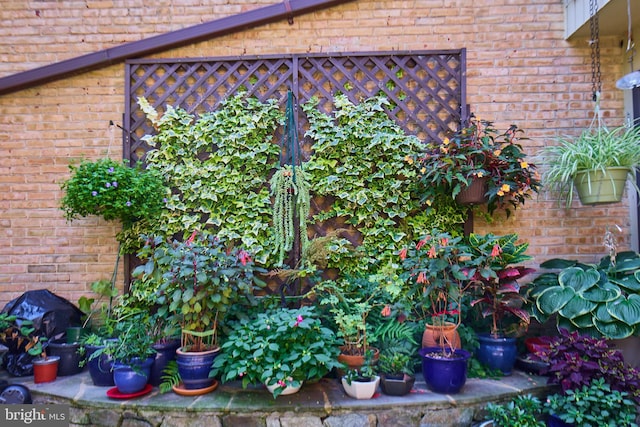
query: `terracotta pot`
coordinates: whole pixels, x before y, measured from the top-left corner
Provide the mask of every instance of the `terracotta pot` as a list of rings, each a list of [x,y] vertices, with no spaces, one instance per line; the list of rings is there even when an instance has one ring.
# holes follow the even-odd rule
[[[359,369],[364,363],[364,355],[350,355],[342,353],[338,356],[338,361],[346,365],[350,369]],[[372,348],[370,349],[374,352],[373,357],[373,361],[376,362],[379,357],[379,349]]]
[[[451,348],[456,349],[461,348],[461,342],[459,334],[457,331],[457,325],[446,321],[444,325],[438,325],[426,324],[422,339],[422,347],[442,347],[444,344]]]

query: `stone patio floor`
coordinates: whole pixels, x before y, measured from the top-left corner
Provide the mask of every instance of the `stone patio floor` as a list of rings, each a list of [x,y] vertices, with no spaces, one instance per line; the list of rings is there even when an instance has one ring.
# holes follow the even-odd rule
[[[469,379],[460,393],[453,395],[436,394],[428,390],[421,375],[417,375],[413,391],[408,396],[396,397],[377,393],[371,400],[356,400],[346,395],[337,379],[325,378],[316,383],[305,384],[297,394],[275,398],[263,387],[253,387],[243,390],[238,383],[221,384],[214,392],[199,396],[181,396],[173,392],[162,394],[156,387],[147,395],[127,400],[110,399],[107,395],[108,387],[94,386],[86,370],[80,374],[58,378],[51,383],[33,384],[33,377],[9,377],[5,371],[0,372],[0,376],[10,382],[23,384],[30,389],[34,402],[38,404],[70,404],[70,426],[141,427],[347,427],[398,427],[409,426],[432,427],[468,427],[482,419],[482,408],[489,402],[504,402],[519,394],[531,394],[542,397],[554,390],[546,384],[547,377],[534,376],[515,370],[512,375],[498,379]]]

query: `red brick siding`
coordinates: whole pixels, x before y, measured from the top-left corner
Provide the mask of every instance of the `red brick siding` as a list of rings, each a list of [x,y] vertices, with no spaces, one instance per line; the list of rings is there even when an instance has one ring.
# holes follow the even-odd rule
[[[296,18],[291,26],[286,20],[156,55],[164,57],[200,57],[289,53],[468,48],[468,101],[475,113],[503,128],[514,122],[527,131],[526,148],[532,156],[559,134],[576,134],[589,123],[592,115],[590,51],[586,40],[564,41],[562,0],[416,0],[361,0]],[[68,176],[68,161],[82,157],[96,158],[105,154],[110,144],[109,120],[120,123],[124,107],[124,66],[120,64],[0,97],[0,305],[29,289],[47,288],[73,301],[86,292],[91,281],[110,277],[117,250],[116,225],[92,218],[66,223],[58,206],[61,195],[58,184]],[[0,2],[0,76],[6,75],[274,3],[278,1],[210,0],[51,1],[18,2],[4,0]],[[497,218],[489,224],[476,214],[476,232],[516,232],[531,244],[532,266],[553,256],[570,256],[593,262],[603,254],[602,238],[606,225],[617,224],[622,227],[621,246],[629,245],[629,207],[625,204],[591,208],[576,204],[567,212],[545,193],[509,218]],[[602,111],[608,126],[621,125],[623,114],[623,94],[614,87],[615,79],[623,74],[621,56],[624,52],[616,38],[601,40],[603,88]],[[111,155],[115,158],[121,157],[120,132],[116,129]]]

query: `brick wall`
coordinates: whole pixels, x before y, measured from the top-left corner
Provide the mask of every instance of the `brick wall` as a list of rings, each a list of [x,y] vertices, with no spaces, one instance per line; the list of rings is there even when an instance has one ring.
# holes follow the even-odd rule
[[[527,132],[526,148],[532,156],[558,134],[576,134],[589,123],[592,116],[590,50],[585,40],[563,41],[563,2],[559,0],[360,0],[296,18],[292,26],[283,21],[155,55],[173,58],[290,53],[468,48],[468,98],[472,111],[484,119],[495,121],[501,129],[514,122]],[[116,225],[92,218],[67,223],[58,207],[61,194],[58,184],[68,177],[68,161],[82,157],[95,158],[109,152],[113,158],[121,157],[120,131],[108,127],[109,120],[120,123],[124,107],[124,66],[119,64],[0,97],[0,305],[30,289],[47,288],[73,301],[86,292],[91,281],[110,277],[117,252]],[[197,0],[45,1],[20,2],[0,0],[0,77],[153,35],[270,4],[277,0]],[[629,243],[629,207],[624,203],[588,209],[577,203],[567,212],[545,193],[510,218],[497,218],[489,224],[476,214],[476,232],[516,232],[531,244],[530,253],[535,256],[533,266],[553,256],[570,256],[593,262],[604,253],[601,241],[606,225],[616,224],[622,227],[621,247]],[[622,75],[624,51],[615,37],[601,40],[603,88],[602,110],[608,126],[622,124],[623,93],[614,88],[616,76]]]

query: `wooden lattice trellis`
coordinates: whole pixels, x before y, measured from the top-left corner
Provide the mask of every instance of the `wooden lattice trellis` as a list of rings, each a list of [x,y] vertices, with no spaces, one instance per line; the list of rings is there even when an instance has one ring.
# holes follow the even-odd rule
[[[142,136],[155,132],[137,104],[137,98],[144,97],[161,114],[168,104],[196,114],[214,110],[222,100],[242,90],[262,101],[275,97],[284,112],[290,90],[296,99],[295,112],[302,157],[306,157],[312,148],[311,141],[304,139],[304,131],[308,124],[300,106],[315,97],[319,99],[319,107],[329,114],[333,108],[332,100],[335,94],[345,93],[353,104],[382,93],[392,102],[387,112],[408,134],[415,135],[422,140],[440,140],[449,132],[457,129],[468,117],[465,84],[466,60],[465,50],[370,53],[316,54],[302,55],[162,60],[131,60],[126,63],[126,108],[123,122],[124,134],[124,156],[134,164],[142,159],[150,147],[142,140]],[[273,141],[279,141],[284,130],[280,129]],[[326,235],[326,230],[314,230],[320,235]],[[133,259],[127,258],[127,273]]]
[[[284,109],[288,90],[292,91],[299,105],[315,97],[320,99],[320,104],[328,113],[332,108],[331,100],[336,93],[345,93],[353,103],[380,93],[388,97],[393,107],[387,112],[410,134],[416,135],[421,139],[441,139],[446,132],[457,128],[467,117],[465,78],[466,61],[465,50],[370,53],[314,54],[302,55],[162,60],[133,60],[126,63],[127,103],[123,126],[125,130],[124,156],[135,163],[141,159],[149,148],[140,138],[154,131],[137,105],[137,98],[143,96],[160,112],[168,105],[183,108],[192,113],[214,110],[221,100],[241,90],[263,101],[269,98],[277,98]],[[297,119],[301,141],[307,121],[298,108]],[[308,141],[303,141],[303,146],[309,146]]]

